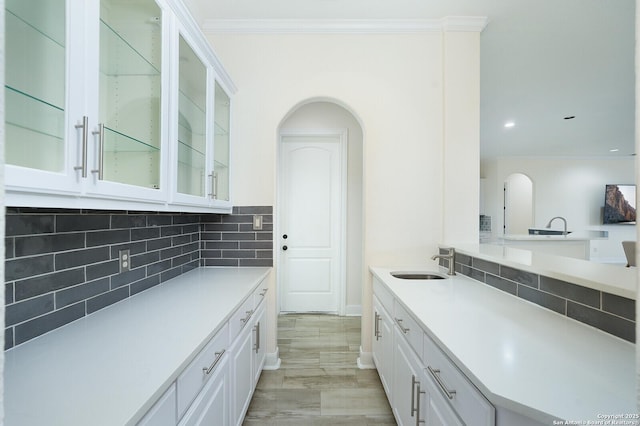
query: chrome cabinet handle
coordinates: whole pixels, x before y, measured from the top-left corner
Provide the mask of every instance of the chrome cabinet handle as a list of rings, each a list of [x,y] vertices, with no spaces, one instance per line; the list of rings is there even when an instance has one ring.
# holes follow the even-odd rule
[[[245,318],[241,318],[240,320],[242,324],[242,327],[244,327],[247,323],[253,314],[254,312],[254,310],[248,310],[250,311],[246,311],[247,316]]]
[[[87,154],[88,132],[88,116],[83,116],[82,120],[82,124],[75,125],[76,130],[82,128],[82,162],[80,166],[75,166],[73,170],[81,170],[81,174],[83,178],[87,178]]]
[[[263,288],[261,292],[258,294],[262,297],[264,297],[268,291],[268,288]]]
[[[410,329],[402,326],[402,319],[395,318],[395,320],[397,324],[400,328],[404,335],[408,333]]]
[[[377,342],[381,336],[379,324],[381,317],[381,315],[376,312],[375,313],[374,332],[375,337]]]
[[[217,199],[217,187],[218,181],[217,172],[214,170],[212,173],[207,176],[212,180],[210,181],[211,187],[211,191],[208,195],[209,197],[213,199]]]
[[[440,370],[438,369],[434,369],[430,366],[426,366],[429,372],[439,386],[443,392],[450,400],[454,399],[456,392],[455,390],[449,390],[445,385],[440,376]]]
[[[256,355],[259,351],[260,347],[260,322],[259,322],[254,326],[254,330],[256,333],[256,343],[254,346],[255,351]]]
[[[425,423],[425,420],[420,420],[420,395],[427,393],[421,390],[420,382],[416,380],[415,375],[412,375],[411,400],[411,417],[416,417],[416,426],[419,426],[420,423]]]
[[[220,361],[222,357],[226,351],[224,348],[221,352],[215,352],[216,357],[213,362],[209,367],[203,367],[203,372],[205,375],[209,375],[215,368]]]
[[[420,420],[420,398],[421,394],[425,394],[426,392],[421,390],[421,387],[420,382],[416,382],[416,386],[417,390],[416,391],[417,395],[416,404],[416,426],[420,426],[420,423],[425,423],[425,419]]]
[[[211,192],[208,194],[210,198],[215,199],[217,199],[217,195],[218,175],[217,173],[214,169],[211,174],[207,175],[211,180]]]
[[[378,313],[374,311],[374,335],[376,338],[377,341],[378,339]]]
[[[98,168],[91,170],[91,172],[98,175],[98,180],[103,180],[104,172],[104,124],[98,124],[98,130],[91,133],[94,135],[98,135]]]
[[[412,375],[411,394],[411,417],[414,417],[414,413],[416,412],[415,403],[415,386],[417,382],[415,376],[416,375]]]

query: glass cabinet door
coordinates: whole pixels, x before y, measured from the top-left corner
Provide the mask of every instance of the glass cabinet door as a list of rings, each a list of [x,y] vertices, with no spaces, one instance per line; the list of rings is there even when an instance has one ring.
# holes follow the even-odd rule
[[[98,156],[95,172],[99,172],[99,179],[150,188],[160,188],[161,102],[162,11],[154,0],[101,0],[100,9],[99,107]]]
[[[215,128],[214,135],[214,167],[215,181],[214,198],[218,200],[229,201],[229,169],[230,157],[229,153],[230,149],[230,98],[217,81],[215,84],[215,99],[214,124]]]
[[[7,0],[5,4],[5,54],[5,127],[6,137],[5,152],[7,164],[45,171],[63,173],[66,163],[65,124],[65,94],[66,66],[65,33],[66,29],[65,14],[65,0]]]
[[[205,66],[181,35],[179,39],[179,90],[178,113],[178,128],[177,191],[183,194],[205,197],[206,189],[206,149],[207,145],[206,128],[207,70]]]

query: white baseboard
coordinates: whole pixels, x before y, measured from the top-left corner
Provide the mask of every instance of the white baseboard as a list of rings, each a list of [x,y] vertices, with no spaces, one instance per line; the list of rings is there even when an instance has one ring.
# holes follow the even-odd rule
[[[281,362],[280,358],[279,357],[279,348],[276,348],[276,351],[272,353],[266,353],[265,358],[265,363],[263,369],[264,370],[276,370],[280,368]]]
[[[359,369],[374,369],[376,368],[372,357],[372,353],[370,352],[363,352],[362,347],[360,347],[360,352],[359,356],[357,360],[357,365]]]
[[[347,305],[345,308],[345,316],[361,316],[362,314],[362,306],[360,305]]]

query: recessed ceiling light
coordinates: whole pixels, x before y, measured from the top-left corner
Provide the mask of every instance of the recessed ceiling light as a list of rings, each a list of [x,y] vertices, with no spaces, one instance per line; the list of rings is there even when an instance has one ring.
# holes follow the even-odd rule
[[[511,128],[515,126],[515,122],[506,122],[504,125],[505,128]]]
[[[616,148],[612,148],[614,149],[610,149],[609,151],[612,152],[617,152],[620,150]]]

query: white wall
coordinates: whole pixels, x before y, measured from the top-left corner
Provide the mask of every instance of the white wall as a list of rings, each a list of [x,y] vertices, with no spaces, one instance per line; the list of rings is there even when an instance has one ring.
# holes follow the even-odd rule
[[[530,177],[533,182],[534,213],[532,226],[544,227],[551,218],[557,216],[566,217],[569,231],[598,230],[605,230],[609,232],[609,239],[593,241],[591,245],[591,259],[598,261],[624,261],[625,257],[620,242],[624,240],[635,240],[635,225],[602,225],[602,209],[604,205],[604,188],[607,183],[635,183],[635,157],[612,158],[608,159],[543,158],[508,157],[499,159],[491,163],[482,163],[481,176],[487,179],[487,183],[484,204],[486,213],[492,217],[492,232],[494,237],[500,237],[503,225],[502,206],[503,184],[507,176],[513,173],[522,173]]]
[[[350,111],[362,125],[364,169],[364,261],[362,302],[363,308],[362,346],[365,352],[370,351],[371,277],[366,268],[370,265],[402,267],[420,265],[435,267],[435,262],[428,260],[448,232],[460,241],[465,229],[472,229],[468,241],[478,241],[478,126],[479,102],[475,94],[479,92],[479,33],[463,33],[450,37],[445,44],[442,31],[416,34],[390,35],[210,34],[208,38],[239,90],[234,98],[233,175],[234,205],[276,205],[276,161],[278,130],[282,120],[298,103],[311,99],[333,99]],[[457,158],[463,164],[444,180],[445,128],[454,148],[447,157],[448,165],[456,165],[455,156],[462,152],[467,156]],[[443,194],[449,186],[457,204],[453,205],[455,221],[444,223]],[[463,85],[459,91],[453,83],[445,85],[447,75]],[[475,164],[475,168],[465,168],[466,163]]]
[[[360,314],[361,310],[363,271],[363,213],[362,209],[363,153],[363,135],[360,125],[352,114],[340,106],[330,102],[315,101],[301,106],[292,113],[281,126],[281,131],[292,130],[347,129],[348,133],[347,172],[347,208],[346,299],[347,315]]]

